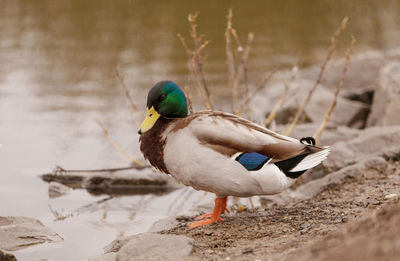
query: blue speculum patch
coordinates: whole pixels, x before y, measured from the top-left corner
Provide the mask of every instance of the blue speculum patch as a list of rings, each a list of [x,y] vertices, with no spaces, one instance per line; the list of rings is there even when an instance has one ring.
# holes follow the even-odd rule
[[[247,170],[252,171],[258,170],[262,168],[262,167],[269,159],[270,158],[266,156],[255,152],[247,152],[240,154],[235,160],[237,161],[244,166]]]

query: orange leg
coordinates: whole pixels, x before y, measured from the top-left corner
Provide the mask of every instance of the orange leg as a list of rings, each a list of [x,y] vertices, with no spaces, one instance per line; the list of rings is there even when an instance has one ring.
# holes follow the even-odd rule
[[[212,213],[205,214],[198,217],[194,220],[198,220],[187,225],[191,228],[194,228],[200,226],[208,225],[219,221],[223,221],[223,219],[219,216],[222,214],[226,211],[229,213],[229,211],[226,206],[227,206],[227,197],[223,197],[225,198],[216,198],[215,200],[215,204],[214,209]]]

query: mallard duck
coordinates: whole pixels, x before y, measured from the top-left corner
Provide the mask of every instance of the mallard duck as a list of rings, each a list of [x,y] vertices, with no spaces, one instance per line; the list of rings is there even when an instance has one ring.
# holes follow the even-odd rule
[[[172,176],[178,181],[197,190],[209,191],[216,194],[214,212],[198,217],[195,222],[188,224],[192,228],[222,221],[221,215],[227,210],[227,196],[247,197],[257,195],[269,195],[278,193],[286,189],[293,184],[295,180],[307,170],[316,166],[328,156],[329,147],[320,147],[278,134],[252,122],[232,114],[223,112],[207,110],[188,114],[188,107],[185,95],[175,82],[168,81],[161,81],[151,88],[148,94],[146,116],[138,131],[140,135],[140,150],[151,165],[161,171]]]

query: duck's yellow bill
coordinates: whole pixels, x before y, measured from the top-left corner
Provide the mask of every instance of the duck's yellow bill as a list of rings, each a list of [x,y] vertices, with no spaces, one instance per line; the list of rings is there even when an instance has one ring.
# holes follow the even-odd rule
[[[142,134],[146,132],[152,128],[160,116],[160,115],[154,108],[154,107],[149,108],[151,109],[147,108],[146,115],[145,119],[144,120],[140,126],[138,132],[140,134]]]

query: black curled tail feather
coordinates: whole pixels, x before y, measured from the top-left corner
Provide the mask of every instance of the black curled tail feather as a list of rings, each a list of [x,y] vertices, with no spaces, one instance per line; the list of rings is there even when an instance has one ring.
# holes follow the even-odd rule
[[[300,139],[300,143],[304,144],[311,145],[315,146],[316,144],[316,142],[314,138],[312,137],[304,137]]]
[[[299,171],[295,172],[290,172],[290,170],[297,166],[308,154],[302,154],[292,158],[277,162],[274,163],[286,176],[290,178],[295,179],[302,175],[306,170]]]
[[[324,160],[326,159],[330,151],[328,147],[323,147],[315,146],[315,139],[311,137],[306,137],[299,140],[305,145],[305,151],[299,155],[291,158],[274,163],[286,176],[293,179],[297,178],[307,171],[307,170],[317,166]]]

